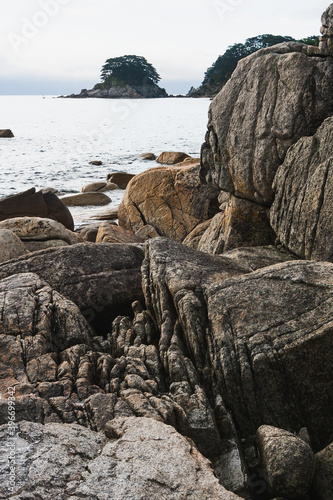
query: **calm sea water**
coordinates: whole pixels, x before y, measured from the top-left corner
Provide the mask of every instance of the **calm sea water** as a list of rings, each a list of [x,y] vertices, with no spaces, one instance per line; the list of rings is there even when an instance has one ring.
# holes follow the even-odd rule
[[[37,188],[52,187],[64,194],[79,192],[84,185],[97,181],[104,181],[107,174],[112,172],[123,171],[136,174],[159,164],[145,161],[138,158],[141,153],[152,152],[157,155],[163,151],[182,151],[193,156],[199,156],[201,145],[204,139],[208,118],[209,99],[176,98],[141,100],[63,99],[48,96],[0,96],[0,128],[11,128],[15,136],[11,139],[0,139],[0,198],[33,187]],[[112,200],[109,207],[119,205],[124,192],[119,190],[108,193]],[[88,214],[87,209],[70,207],[74,217],[82,220],[82,213]],[[88,164],[93,160],[101,160],[104,165],[97,167]],[[94,212],[101,212],[101,208],[94,208]]]

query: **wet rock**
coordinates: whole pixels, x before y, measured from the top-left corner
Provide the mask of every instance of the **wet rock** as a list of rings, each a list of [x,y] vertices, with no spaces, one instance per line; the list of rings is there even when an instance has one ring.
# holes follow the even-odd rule
[[[28,250],[17,235],[13,231],[6,229],[2,229],[0,224],[0,263],[5,262],[9,260],[14,259],[28,253]]]
[[[106,180],[109,183],[114,183],[121,189],[126,189],[127,186],[130,181],[134,176],[135,175],[123,172],[114,172],[116,173],[111,173],[107,175]]]
[[[85,193],[81,193],[79,194],[66,196],[61,198],[61,201],[67,206],[98,206],[110,204],[111,200],[107,195],[97,192],[87,192]]]
[[[333,79],[333,68],[332,59],[324,54],[310,55],[313,51],[304,44],[290,42],[263,49],[240,61],[231,78],[212,102],[209,113],[208,130],[201,154],[201,178],[208,183],[217,186],[239,198],[243,198],[267,207],[272,203],[274,196],[272,185],[276,171],[283,162],[289,147],[302,137],[314,134],[324,119],[333,114],[333,99],[331,91]]]
[[[332,152],[333,138],[333,118],[327,118],[314,136],[301,138],[294,146],[290,148],[283,164],[278,170],[273,185],[276,192],[274,202],[271,208],[270,215],[271,224],[283,245],[301,258],[331,261],[333,260],[333,221],[332,215],[333,175],[333,156]]]
[[[99,160],[94,160],[89,162],[90,165],[99,166],[103,165],[103,162]]]
[[[172,165],[183,162],[186,158],[191,158],[187,154],[180,152],[162,152],[158,157],[156,161],[159,163],[167,165]]]
[[[136,176],[128,186],[118,212],[119,225],[136,233],[140,228],[146,225],[152,225],[160,235],[181,241],[199,224],[216,213],[218,191],[214,188],[203,186],[200,182],[198,174],[199,165],[193,165],[185,167],[160,167],[151,169]]]
[[[111,191],[119,188],[118,187],[115,183],[108,182],[110,183],[102,182],[97,182],[86,185],[80,190],[84,193],[95,192],[102,192]]]
[[[17,447],[20,451],[20,462],[16,468],[21,481],[16,483],[12,492],[8,491],[6,482],[9,477],[8,464],[3,471],[4,480],[0,486],[0,496],[4,499],[14,495],[26,498],[60,498],[65,497],[102,500],[112,492],[112,497],[118,499],[141,498],[178,500],[180,498],[209,500],[213,498],[224,500],[241,500],[237,496],[227,491],[220,485],[211,468],[210,462],[199,453],[192,442],[179,435],[173,428],[162,423],[143,418],[120,418],[110,422],[106,436],[74,424],[68,425],[53,423],[44,425],[28,422],[19,422],[18,429]],[[2,461],[7,464],[9,440],[7,426],[2,426],[0,430]]]
[[[52,191],[46,190],[36,192],[35,188],[30,188],[32,189],[13,195],[9,196],[0,200],[0,220],[3,220],[11,218],[28,216],[29,217],[34,217],[49,218],[57,221],[64,225],[68,229],[72,231],[74,230],[74,224],[73,219],[68,209],[56,195]]]
[[[113,319],[119,314],[131,311],[130,305],[136,299],[142,300],[141,275],[140,268],[143,256],[142,250],[134,246],[126,245],[98,244],[83,243],[66,247],[43,250],[36,254],[32,254],[0,265],[0,279],[14,274],[30,272],[36,273],[62,295],[78,305],[88,321],[103,332],[109,331]]]
[[[0,139],[1,137],[4,138],[10,138],[14,137],[14,136],[13,132],[9,129],[1,129],[0,132]]]
[[[260,452],[262,465],[266,471],[268,483],[271,491],[274,495],[283,496],[290,498],[298,498],[307,494],[311,486],[314,474],[315,466],[315,458],[310,446],[306,444],[303,440],[284,430],[269,426],[261,426],[257,432],[258,445]]]
[[[147,160],[152,161],[156,160],[156,157],[154,153],[144,153],[140,155],[140,158],[143,160]]]
[[[99,227],[98,232],[96,238],[96,243],[120,243],[124,244],[131,243],[143,243],[144,239],[123,228],[109,222],[103,222]]]

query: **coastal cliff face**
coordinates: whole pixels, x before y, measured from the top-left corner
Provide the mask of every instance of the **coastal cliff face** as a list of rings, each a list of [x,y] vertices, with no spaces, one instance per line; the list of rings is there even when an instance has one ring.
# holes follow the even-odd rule
[[[148,85],[135,86],[115,84],[108,86],[104,84],[97,84],[93,89],[89,90],[84,89],[77,95],[73,94],[66,97],[75,98],[104,98],[108,99],[131,98],[158,98],[169,97],[165,90],[152,83]]]
[[[148,241],[143,244],[84,243],[26,253],[0,264],[0,437],[4,478],[10,477],[10,431],[23,451],[18,468],[21,479],[8,491],[5,481],[0,484],[0,498],[127,499],[153,498],[223,500],[331,500],[333,488],[332,442],[333,438],[333,262],[332,151],[333,109],[332,4],[323,15],[322,39],[319,49],[292,43],[262,50],[241,62],[229,82],[211,104],[207,136],[203,146],[199,179],[197,165],[178,164],[172,174],[170,167],[159,167],[157,181],[136,192],[144,174],[131,180],[127,188],[126,228],[146,232]],[[182,221],[189,210],[199,211],[194,225],[179,224],[182,233],[167,233],[171,221]],[[15,394],[16,435],[8,421],[8,409]],[[202,200],[215,199],[218,193],[219,213]]]

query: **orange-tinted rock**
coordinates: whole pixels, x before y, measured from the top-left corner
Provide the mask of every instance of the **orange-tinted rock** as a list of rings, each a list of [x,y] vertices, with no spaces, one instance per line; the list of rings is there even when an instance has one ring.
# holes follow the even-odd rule
[[[106,180],[109,183],[113,183],[117,185],[120,189],[126,189],[127,186],[130,181],[134,176],[135,175],[123,172],[114,172],[116,173],[111,173],[107,175]]]
[[[130,231],[116,225],[111,222],[103,222],[99,227],[96,239],[96,243],[103,243],[101,242],[107,243],[143,243],[144,239],[137,236]]]
[[[159,163],[169,165],[173,165],[184,161],[185,159],[190,158],[190,156],[182,152],[162,152],[158,157],[156,161]]]
[[[180,241],[198,225],[205,220],[210,218],[216,213],[218,190],[209,186],[201,184],[198,176],[199,164],[194,165],[173,167],[159,167],[148,170],[138,175],[130,182],[118,211],[119,224],[126,229],[132,230],[135,234],[142,226],[150,225],[154,227],[158,234]]]

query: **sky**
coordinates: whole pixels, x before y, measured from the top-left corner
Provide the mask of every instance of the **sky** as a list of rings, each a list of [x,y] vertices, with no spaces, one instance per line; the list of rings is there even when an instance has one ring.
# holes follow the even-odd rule
[[[0,0],[1,13],[0,24],[0,94],[34,94],[55,95],[79,93],[82,88],[91,88],[100,81],[100,70],[106,59],[129,54],[144,56],[156,69],[162,78],[160,84],[170,94],[185,94],[192,86],[197,87],[203,80],[205,71],[231,44],[244,42],[249,37],[267,33],[292,36],[296,39],[320,34],[321,15],[329,5],[328,0],[10,0]]]

